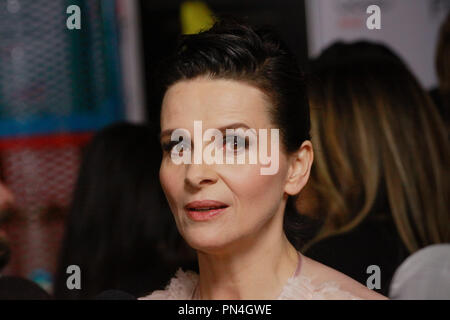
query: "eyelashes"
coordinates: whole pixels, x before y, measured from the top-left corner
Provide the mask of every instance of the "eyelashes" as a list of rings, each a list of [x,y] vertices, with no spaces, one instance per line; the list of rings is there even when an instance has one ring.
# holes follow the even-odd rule
[[[233,136],[227,136],[223,137],[223,142],[222,146],[225,145],[226,147],[230,146],[232,147],[227,149],[236,153],[243,149],[249,149],[249,138],[235,135]],[[186,149],[191,149],[191,143],[182,141],[181,145],[179,141],[170,141],[162,144],[161,143],[161,147],[164,153],[175,152],[181,152]],[[179,149],[177,150],[173,150],[175,146]]]
[[[172,150],[175,146],[180,144],[180,142],[174,141],[169,141],[171,142],[163,143],[161,145],[161,150],[162,148],[163,152],[167,152],[167,153],[172,151]],[[184,149],[184,145],[188,144],[184,142],[181,145],[183,150],[179,150],[179,152],[183,151]]]
[[[228,150],[233,151],[236,153],[243,149],[248,149],[249,145],[249,141],[248,137],[243,137],[235,135],[236,136],[224,137],[223,141],[226,146],[232,145],[232,149]]]

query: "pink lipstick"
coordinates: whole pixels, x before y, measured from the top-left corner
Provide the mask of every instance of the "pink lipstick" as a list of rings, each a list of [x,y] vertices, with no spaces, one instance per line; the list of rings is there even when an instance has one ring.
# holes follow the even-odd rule
[[[187,213],[189,218],[195,221],[205,221],[217,216],[225,211],[228,205],[224,203],[219,201],[209,200],[203,200],[190,202],[184,207]]]

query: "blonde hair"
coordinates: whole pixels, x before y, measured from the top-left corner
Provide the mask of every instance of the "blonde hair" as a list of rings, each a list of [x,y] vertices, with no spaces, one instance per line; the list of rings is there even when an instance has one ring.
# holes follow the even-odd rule
[[[317,81],[312,82],[309,91],[312,127],[312,140],[315,150],[315,159],[308,188],[317,196],[319,208],[316,214],[323,216],[324,224],[316,240],[335,234],[348,231],[360,224],[372,212],[379,210],[390,210],[384,214],[391,214],[399,234],[409,251],[413,252],[426,245],[450,241],[448,197],[449,146],[444,125],[430,99],[403,63],[389,50],[383,46],[362,42],[351,45],[338,44],[330,48],[317,62]],[[339,65],[326,65],[331,62],[339,61]]]

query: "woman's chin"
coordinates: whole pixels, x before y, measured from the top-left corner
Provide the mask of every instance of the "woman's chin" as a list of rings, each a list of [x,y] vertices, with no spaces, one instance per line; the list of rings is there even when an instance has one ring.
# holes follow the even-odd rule
[[[201,252],[210,253],[218,253],[223,252],[225,248],[229,246],[230,241],[221,235],[216,232],[205,232],[201,234],[193,234],[189,235],[185,238],[188,244],[194,249]]]

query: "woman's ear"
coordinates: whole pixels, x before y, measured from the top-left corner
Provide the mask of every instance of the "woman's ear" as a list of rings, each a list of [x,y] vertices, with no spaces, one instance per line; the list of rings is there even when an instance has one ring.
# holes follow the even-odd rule
[[[306,184],[309,178],[314,156],[313,153],[313,149],[311,141],[307,140],[302,143],[302,144],[298,151],[292,154],[290,158],[290,164],[286,183],[285,188],[285,192],[289,195],[295,195],[299,193],[303,188]]]

